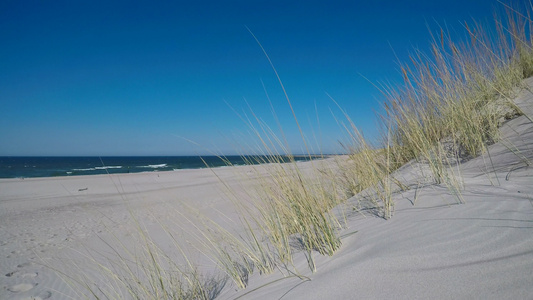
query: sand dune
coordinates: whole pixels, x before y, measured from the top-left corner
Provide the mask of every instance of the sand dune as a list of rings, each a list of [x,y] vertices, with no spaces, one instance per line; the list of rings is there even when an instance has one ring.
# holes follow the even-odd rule
[[[466,204],[457,204],[457,199],[443,186],[431,185],[418,189],[416,205],[412,204],[415,197],[415,189],[393,195],[396,209],[393,218],[387,221],[371,216],[356,214],[350,217],[347,232],[355,230],[359,232],[344,239],[341,249],[332,257],[320,257],[316,274],[306,274],[311,280],[288,279],[279,281],[246,295],[246,299],[533,299],[533,168],[527,165],[525,160],[533,161],[533,123],[524,115],[506,123],[501,129],[503,141],[490,146],[491,164],[487,154],[467,162],[461,166],[465,188],[462,195]],[[515,101],[528,116],[533,116],[533,94],[529,91],[522,91]],[[274,281],[273,276],[251,281],[250,289]],[[399,177],[420,171],[416,166],[402,168]],[[228,293],[220,298],[229,299],[247,292],[242,291],[236,294]],[[519,150],[520,156],[515,155],[508,147],[512,144]],[[531,78],[526,81],[531,89],[533,82]]]

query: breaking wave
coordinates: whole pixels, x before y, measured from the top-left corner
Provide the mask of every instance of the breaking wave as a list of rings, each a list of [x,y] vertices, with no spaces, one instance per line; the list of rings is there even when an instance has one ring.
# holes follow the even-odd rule
[[[158,164],[154,165],[140,166],[138,167],[140,168],[163,168],[167,167],[167,164]]]

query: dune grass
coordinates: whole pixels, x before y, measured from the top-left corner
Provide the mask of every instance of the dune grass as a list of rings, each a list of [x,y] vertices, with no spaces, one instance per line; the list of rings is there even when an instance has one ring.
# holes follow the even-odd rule
[[[242,199],[229,188],[229,194],[233,195],[241,217],[241,223],[245,229],[248,237],[252,242],[249,249],[253,249],[262,260],[254,262],[261,272],[271,271],[272,266],[284,269],[292,276],[300,276],[298,271],[293,268],[292,259],[294,252],[305,251],[310,269],[315,272],[313,252],[331,256],[341,245],[338,233],[343,224],[331,210],[346,199],[340,191],[329,162],[312,160],[318,157],[309,154],[305,155],[310,161],[303,169],[289,150],[287,144],[252,112],[253,120],[245,119],[249,130],[259,143],[256,149],[259,155],[242,157],[253,170],[251,175],[257,182],[255,190],[247,195],[248,199]],[[263,263],[268,261],[268,270],[262,270]]]
[[[332,255],[341,245],[338,235],[341,224],[331,209],[345,200],[339,189],[333,173],[327,166],[320,167],[313,160],[316,156],[312,154],[282,81],[268,55],[255,35],[250,31],[269,62],[279,82],[291,111],[306,150],[305,155],[310,160],[311,168],[307,170],[301,169],[290,149],[279,122],[280,131],[278,135],[250,109],[252,118],[238,116],[246,123],[249,131],[257,142],[256,148],[247,150],[260,154],[244,158],[250,166],[254,166],[254,176],[260,179],[255,192],[251,199],[239,199],[234,200],[241,213],[242,223],[253,241],[253,249],[259,253],[263,261],[273,262],[278,267],[283,266],[293,275],[299,276],[297,270],[289,271],[287,266],[292,265],[293,252],[303,250],[307,256],[309,267],[312,271],[316,270],[313,257],[313,251],[326,255]],[[242,204],[251,201],[253,208]],[[267,258],[264,252],[275,252]],[[274,108],[272,112],[277,121]]]
[[[532,75],[531,63],[533,56],[530,37],[523,28],[527,25],[531,26],[530,20],[514,11],[509,11],[508,17],[495,21],[496,34],[491,34],[479,24],[470,25],[465,22],[464,26],[467,36],[465,41],[456,43],[449,34],[441,28],[438,36],[433,36],[432,51],[430,56],[417,51],[410,57],[411,63],[400,65],[405,83],[398,89],[387,88],[384,120],[393,124],[392,147],[398,151],[393,151],[398,166],[412,159],[423,158],[430,162],[437,184],[446,176],[442,164],[449,156],[461,159],[478,156],[484,152],[487,145],[498,141],[499,127],[503,121],[521,113],[512,100],[523,79]],[[505,27],[502,19],[508,20]]]
[[[258,209],[258,214],[253,219],[264,236],[268,238],[269,246],[273,247],[277,258],[283,263],[288,264],[292,263],[292,251],[297,250],[304,250],[307,254],[310,270],[315,270],[312,252],[316,251],[324,255],[333,255],[340,245],[340,240],[338,236],[338,231],[342,226],[336,215],[332,213],[332,208],[339,204],[344,200],[337,191],[335,184],[330,178],[327,168],[318,169],[312,168],[308,170],[302,170],[296,163],[292,162],[288,164],[271,164],[266,167],[269,169],[268,176],[262,178],[259,184],[255,205]]]
[[[382,131],[382,141],[375,146],[368,142],[347,117],[350,126],[345,126],[351,141],[346,147],[349,151],[349,165],[342,167],[346,189],[358,193],[372,187],[373,198],[381,204],[384,218],[390,218],[393,205],[390,201],[391,183],[404,188],[394,177],[392,172],[412,160],[429,166],[435,184],[445,184],[457,197],[459,203],[464,201],[460,194],[461,186],[459,163],[485,153],[487,146],[499,140],[499,128],[505,120],[523,114],[512,100],[519,90],[523,79],[533,75],[533,49],[531,45],[532,22],[528,10],[526,15],[505,5],[508,15],[495,19],[494,27],[485,27],[477,23],[463,23],[466,37],[456,42],[451,33],[442,28],[432,35],[431,53],[427,54],[415,49],[406,63],[399,63],[403,83],[395,86],[387,85],[375,85],[385,95],[384,111],[380,116]]]

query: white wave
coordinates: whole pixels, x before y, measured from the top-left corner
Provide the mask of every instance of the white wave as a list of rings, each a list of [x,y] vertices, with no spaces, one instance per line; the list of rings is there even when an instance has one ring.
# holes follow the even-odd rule
[[[92,171],[96,169],[94,168],[87,168],[83,169],[73,169],[73,171]]]
[[[157,165],[149,165],[149,167],[154,168],[162,168],[167,167],[167,164],[159,164]]]
[[[162,168],[167,167],[167,164],[159,164],[155,165],[151,165],[143,166],[139,166],[139,168]]]
[[[123,167],[121,166],[104,166],[102,167],[95,167],[96,170],[114,169],[119,169]]]

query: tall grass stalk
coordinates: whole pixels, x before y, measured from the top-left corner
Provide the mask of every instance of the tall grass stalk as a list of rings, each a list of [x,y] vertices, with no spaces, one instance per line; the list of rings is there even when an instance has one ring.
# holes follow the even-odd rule
[[[330,210],[342,201],[342,197],[338,192],[338,187],[328,167],[321,169],[317,166],[317,162],[310,161],[311,170],[304,170],[297,164],[273,108],[273,113],[281,132],[279,136],[250,109],[252,119],[238,115],[246,123],[249,130],[257,142],[256,147],[252,150],[260,155],[245,158],[253,168],[259,181],[253,202],[253,208],[242,205],[243,201],[236,201],[240,209],[242,221],[249,237],[253,238],[256,250],[273,249],[278,265],[292,265],[292,258],[294,250],[304,250],[307,255],[310,269],[314,272],[315,268],[313,257],[314,250],[325,255],[332,255],[339,248],[341,243],[337,233],[342,224]],[[313,156],[309,149],[308,143],[282,81],[266,51],[253,33],[248,29],[267,59],[282,89],[299,131],[306,150],[305,155],[311,160]],[[257,162],[261,166],[254,166]]]
[[[363,193],[365,197],[371,200],[376,206],[380,207],[380,213],[383,218],[390,219],[393,213],[394,205],[392,197],[393,182],[402,188],[405,188],[398,180],[393,177],[391,168],[394,164],[391,151],[393,150],[388,142],[381,148],[371,145],[365,138],[345,111],[341,110],[348,125],[342,122],[337,121],[345,130],[349,138],[347,143],[341,143],[348,153],[348,160],[337,160],[341,176],[340,181],[344,186],[347,196],[350,196]],[[390,126],[386,134],[388,140],[390,137]],[[330,99],[336,104],[338,103],[330,96]]]
[[[307,252],[310,269],[315,270],[312,254],[313,250],[325,255],[332,255],[340,245],[340,240],[336,234],[341,225],[331,209],[342,201],[341,197],[336,188],[336,184],[331,175],[327,163],[315,161],[310,162],[307,169],[302,169],[287,149],[286,145],[280,143],[270,128],[256,117],[257,125],[249,121],[248,126],[258,140],[261,146],[262,155],[249,159],[261,161],[250,161],[250,164],[257,162],[262,164],[253,167],[259,180],[253,205],[256,209],[246,209],[246,219],[252,221],[255,226],[268,241],[268,247],[273,249],[279,262],[283,264],[292,264],[293,251],[301,249]],[[282,154],[277,149],[288,151]]]

